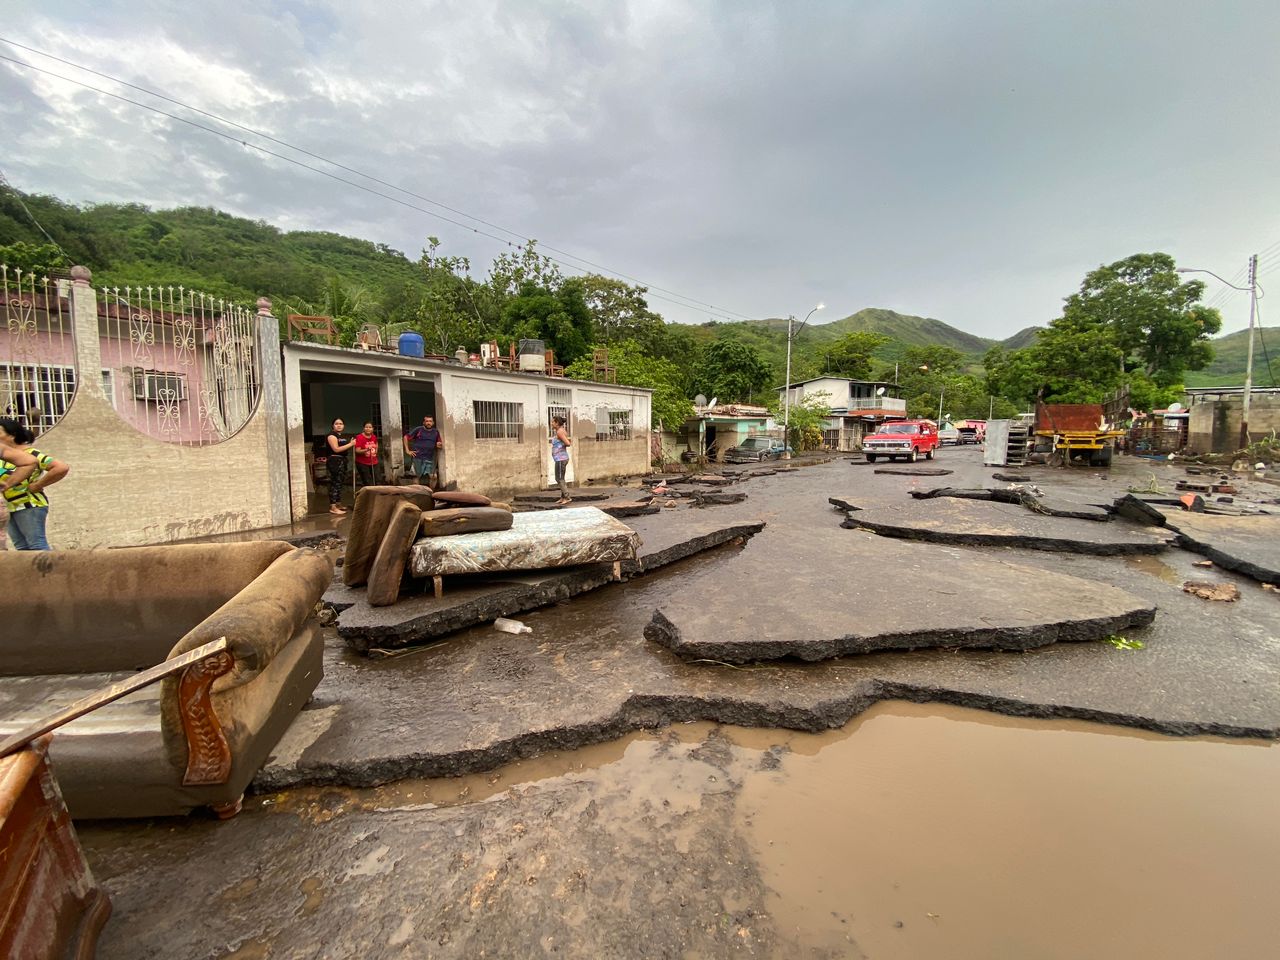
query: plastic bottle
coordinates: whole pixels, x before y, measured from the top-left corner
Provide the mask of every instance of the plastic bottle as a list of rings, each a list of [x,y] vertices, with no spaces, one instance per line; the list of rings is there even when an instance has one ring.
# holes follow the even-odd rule
[[[494,622],[495,629],[499,631],[514,634],[532,633],[532,628],[525,624],[519,621],[501,617],[497,617]]]

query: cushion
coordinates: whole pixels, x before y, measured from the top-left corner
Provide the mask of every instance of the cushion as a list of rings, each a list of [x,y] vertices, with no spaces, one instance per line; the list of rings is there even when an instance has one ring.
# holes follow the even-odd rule
[[[359,586],[367,581],[370,567],[379,548],[393,511],[398,503],[406,500],[421,510],[430,510],[433,505],[433,495],[426,486],[418,485],[391,486],[377,485],[361,488],[357,494],[346,545],[343,563],[343,582],[349,586]]]
[[[421,516],[421,531],[424,536],[432,537],[476,532],[506,530],[513,526],[513,515],[509,511],[490,506],[488,507],[467,507],[424,511]]]
[[[447,507],[464,506],[487,506],[491,504],[490,498],[480,494],[457,491],[440,491],[433,496],[437,503]]]
[[[417,536],[424,512],[408,500],[401,500],[396,506],[368,575],[367,599],[370,606],[386,606],[394,604],[398,597],[410,549]]]

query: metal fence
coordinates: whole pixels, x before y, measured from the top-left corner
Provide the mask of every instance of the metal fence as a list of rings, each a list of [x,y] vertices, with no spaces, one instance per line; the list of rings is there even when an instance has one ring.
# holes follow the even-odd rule
[[[151,438],[179,444],[202,445],[215,444],[236,434],[252,417],[261,396],[262,380],[255,313],[237,304],[182,287],[147,287],[100,289],[98,315],[104,393],[121,418]]]
[[[4,415],[21,418],[35,433],[41,433],[58,423],[70,407],[77,385],[76,353],[69,296],[71,281],[44,277],[0,264],[0,295],[5,323],[4,337],[0,345],[0,407]]]

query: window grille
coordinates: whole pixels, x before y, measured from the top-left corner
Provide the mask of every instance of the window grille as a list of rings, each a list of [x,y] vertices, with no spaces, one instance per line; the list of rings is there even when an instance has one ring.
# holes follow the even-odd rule
[[[493,440],[523,442],[523,404],[492,401],[478,401],[473,401],[475,432],[476,440]]]
[[[613,410],[602,407],[597,411],[596,428],[596,439],[601,441],[618,440],[632,440],[631,410]]]
[[[70,366],[36,364],[6,363],[0,370],[0,396],[6,398],[4,414],[23,418],[35,432],[40,433],[56,424],[65,414],[75,393],[75,368]]]

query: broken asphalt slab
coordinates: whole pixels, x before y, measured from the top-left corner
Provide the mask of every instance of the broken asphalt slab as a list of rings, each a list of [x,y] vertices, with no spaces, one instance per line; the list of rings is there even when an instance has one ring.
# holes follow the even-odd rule
[[[944,468],[928,467],[907,467],[878,467],[874,470],[874,474],[910,476],[944,476],[952,474],[953,470]]]
[[[1044,515],[1021,506],[987,501],[939,498],[913,502],[909,507],[877,506],[848,513],[842,527],[867,529],[881,536],[934,543],[970,546],[997,546],[1098,555],[1156,554],[1167,549],[1172,538],[1168,532],[1120,521],[1104,524]]]
[[[787,657],[810,661],[885,650],[912,650],[924,648],[1026,650],[1066,641],[1087,641],[1150,624],[1156,612],[1152,603],[1103,584],[990,559],[976,553],[959,554],[939,565],[933,548],[876,541],[850,542],[833,530],[815,544],[826,556],[839,559],[839,588],[805,570],[777,569],[770,578],[770,593],[787,599],[788,617],[761,616],[756,606],[696,588],[680,590],[659,604],[644,632],[646,638],[690,660],[699,659],[736,664]]]
[[[1235,604],[1211,604],[1182,592],[1181,583],[1204,577],[1187,550],[1123,559],[1050,552],[918,545],[837,530],[824,504],[827,492],[847,472],[837,463],[806,470],[801,479],[762,478],[750,504],[719,507],[716,516],[739,522],[767,520],[769,524],[741,549],[728,548],[706,562],[678,565],[522,615],[534,633],[514,637],[480,625],[381,661],[357,657],[333,631],[326,631],[325,674],[314,698],[283,737],[255,782],[256,791],[310,784],[369,786],[414,776],[454,775],[489,770],[515,760],[614,739],[631,730],[697,720],[814,731],[840,726],[881,699],[950,703],[1019,716],[1082,719],[1149,729],[1164,734],[1280,738],[1280,646],[1275,596],[1229,571],[1245,595]],[[689,662],[642,636],[656,609],[682,589],[732,597],[762,617],[791,615],[786,592],[772,585],[803,574],[828,582],[833,595],[843,588],[842,557],[873,546],[916,552],[919,562],[899,588],[903,604],[929,588],[934,571],[976,553],[1115,587],[1159,607],[1153,624],[1123,634],[1146,648],[1119,651],[1107,643],[1057,643],[1020,654],[979,649],[892,651],[808,662],[790,658],[735,667]],[[905,501],[898,483],[871,479],[858,499],[870,507]],[[1138,477],[1132,469],[1107,482],[1076,474],[1068,482],[1088,498]],[[980,483],[986,474],[977,456],[955,459],[966,484]],[[824,534],[850,538],[840,554],[824,548]],[[680,511],[676,519],[695,520],[699,515]],[[963,592],[949,600],[963,606]]]
[[[1181,512],[1165,514],[1166,526],[1176,532],[1178,544],[1213,561],[1224,569],[1234,571],[1264,583],[1280,586],[1280,515],[1221,516]]]
[[[337,632],[352,649],[363,654],[374,648],[393,649],[442,637],[460,629],[556,603],[608,584],[613,578],[612,564],[594,564],[585,566],[507,574],[446,577],[444,595],[438,599],[428,591],[409,596],[388,607],[372,607],[365,601],[364,590],[335,585],[325,594],[324,602],[339,610]],[[643,575],[696,554],[751,537],[765,526],[761,520],[689,520],[665,516],[655,518],[639,517],[629,525],[640,534],[642,543],[635,559],[622,562],[622,573],[631,576]]]
[[[962,499],[981,500],[1020,505],[1034,512],[1049,516],[1105,522],[1112,518],[1112,514],[1106,507],[1075,504],[1069,501],[1055,500],[1025,489],[1001,488],[965,488],[943,487],[925,491],[910,491],[910,497],[920,500],[947,497]]]

